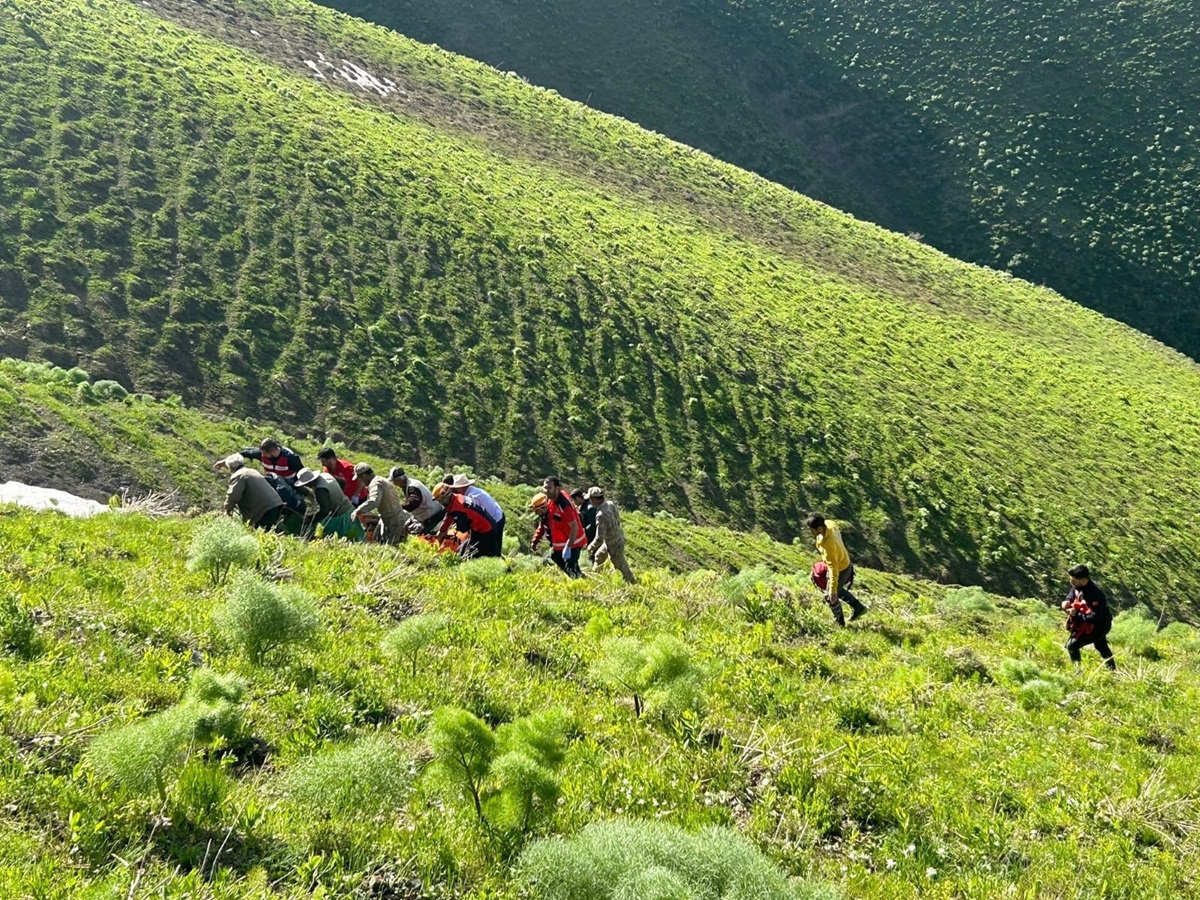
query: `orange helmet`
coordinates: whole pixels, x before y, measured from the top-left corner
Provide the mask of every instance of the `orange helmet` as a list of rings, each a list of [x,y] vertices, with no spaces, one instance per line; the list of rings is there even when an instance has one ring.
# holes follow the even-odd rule
[[[545,493],[539,492],[533,496],[529,504],[530,509],[537,511],[544,510],[548,505],[549,499]]]
[[[437,483],[432,490],[432,495],[437,502],[444,502],[448,497],[451,492],[451,486],[442,482]]]

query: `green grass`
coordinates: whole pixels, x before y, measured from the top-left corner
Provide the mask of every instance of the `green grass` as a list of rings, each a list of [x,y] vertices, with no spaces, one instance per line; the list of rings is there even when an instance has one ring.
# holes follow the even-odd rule
[[[127,896],[134,878],[146,894],[246,897],[307,897],[315,887],[342,896],[388,889],[422,896],[517,899],[520,853],[542,837],[585,838],[565,848],[536,850],[545,886],[547,859],[563,858],[562,884],[587,873],[566,865],[652,840],[662,862],[634,879],[674,884],[701,846],[669,828],[636,833],[618,823],[646,819],[693,833],[716,826],[741,867],[760,851],[774,870],[860,898],[1036,896],[1178,898],[1199,875],[1194,839],[1200,825],[1195,630],[1183,625],[1138,638],[1138,653],[1113,638],[1120,671],[1111,677],[1091,650],[1077,673],[1065,658],[1061,615],[1037,602],[991,597],[964,604],[941,585],[863,572],[871,615],[842,632],[813,590],[794,583],[774,614],[756,621],[722,592],[718,576],[675,575],[630,553],[641,583],[629,588],[615,576],[570,582],[555,571],[514,572],[477,586],[420,546],[356,547],[260,535],[272,572],[317,597],[322,636],[261,667],[222,643],[212,618],[228,591],[188,568],[179,551],[205,523],[110,513],[84,522],[6,509],[0,519],[3,587],[26,608],[39,610],[37,653],[0,656],[0,883],[4,896]],[[572,724],[554,758],[558,800],[524,832],[496,831],[432,769],[429,723],[441,707],[464,709],[498,734],[535,743],[540,725],[506,725],[556,709]],[[123,728],[180,707],[198,665],[244,684],[235,730],[216,742],[193,745],[185,767],[167,771],[164,797],[96,775],[85,753]],[[637,717],[628,698],[592,676],[611,634],[646,641],[671,634],[704,674],[704,712]],[[383,636],[414,609],[448,617],[448,626],[424,653],[417,673],[380,649]],[[385,752],[389,781],[379,786],[365,755]]]
[[[3,23],[0,123],[6,164],[0,171],[0,323],[9,352],[80,365],[94,378],[279,425],[307,454],[326,435],[347,435],[355,451],[422,467],[472,468],[508,483],[533,483],[552,470],[583,484],[601,481],[624,506],[654,515],[636,525],[643,557],[685,569],[701,559],[744,567],[778,546],[685,529],[674,516],[804,540],[802,514],[815,508],[844,521],[854,556],[883,568],[1010,591],[1047,592],[1070,562],[1091,562],[1120,597],[1184,615],[1200,589],[1199,500],[1190,463],[1200,449],[1197,367],[1142,336],[1020,281],[956,262],[691,150],[478,65],[313,7],[282,0],[250,0],[229,20],[221,4],[19,1]],[[154,471],[209,504],[219,485],[203,457],[256,441],[262,426],[225,424],[157,402],[89,402],[58,386],[32,387],[5,378],[0,405],[8,442],[57,474],[110,485],[124,468],[153,461]],[[317,55],[355,60],[405,91],[382,98],[303,66]]]
[[[629,0],[602,5],[540,0],[322,0],[330,6],[519,74],[593,107],[620,115],[859,216],[905,233],[913,232],[956,257],[1012,271],[1147,332],[1195,357],[1200,348],[1200,320],[1196,306],[1198,215],[1192,188],[1197,176],[1198,18],[1193,6],[1180,0],[1107,4],[1052,0],[1007,5],[887,0],[870,4],[784,0]]]

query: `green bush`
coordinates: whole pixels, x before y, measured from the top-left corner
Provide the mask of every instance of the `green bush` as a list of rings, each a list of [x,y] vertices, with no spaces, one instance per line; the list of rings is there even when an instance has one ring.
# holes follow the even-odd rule
[[[553,810],[559,789],[557,771],[564,757],[569,720],[561,711],[552,710],[528,716],[502,726],[493,733],[482,720],[464,709],[443,708],[436,711],[427,734],[435,759],[429,773],[445,787],[471,801],[478,819],[508,838],[525,834],[539,819]]]
[[[1024,682],[1017,688],[1017,698],[1022,707],[1026,709],[1035,709],[1061,701],[1065,695],[1065,686],[1063,682],[1056,679],[1036,678]]]
[[[196,671],[182,701],[169,709],[101,735],[88,748],[84,757],[96,772],[135,794],[154,792],[165,800],[169,775],[187,759],[191,752],[211,744],[219,738],[232,736],[239,722],[239,705],[247,686],[235,676],[221,676],[207,669]]]
[[[430,644],[448,625],[450,620],[448,615],[428,613],[409,617],[387,633],[382,640],[382,650],[387,657],[398,661],[402,660],[411,663],[411,674],[415,679],[417,672],[417,659],[419,651]]]
[[[118,382],[111,380],[98,380],[91,385],[95,396],[101,400],[124,400],[128,395],[128,391]]]
[[[538,841],[523,852],[513,872],[518,885],[534,900],[646,900],[650,898],[686,898],[690,900],[812,900],[836,897],[836,893],[826,886],[791,881],[778,867],[742,836],[728,828],[711,826],[695,834],[662,822],[621,820],[591,824],[569,840],[556,837]]]
[[[964,587],[947,590],[941,602],[943,606],[949,609],[973,613],[980,613],[993,612],[997,609],[994,603],[980,587]]]
[[[30,657],[35,654],[38,642],[37,627],[32,615],[25,607],[14,593],[3,590],[0,594],[0,649],[25,657]]]
[[[416,775],[416,763],[410,754],[390,736],[375,733],[346,745],[329,747],[299,761],[279,778],[280,792],[291,802],[309,812],[332,817],[369,817],[398,809],[410,794]]]
[[[600,658],[593,669],[593,674],[599,681],[612,689],[624,691],[632,697],[636,716],[646,710],[666,720],[687,711],[699,711],[704,701],[701,670],[694,664],[690,649],[677,638],[663,634],[646,643],[631,637],[611,637],[602,644]]]
[[[485,586],[509,573],[508,561],[503,558],[487,557],[473,559],[466,561],[456,569],[460,576],[470,583],[479,586]]]
[[[233,780],[222,766],[216,763],[193,756],[187,761],[179,775],[175,789],[177,809],[197,823],[214,823],[219,820],[220,810],[233,788]]]
[[[1145,608],[1140,606],[1122,612],[1114,617],[1112,628],[1109,637],[1110,642],[1120,647],[1122,651],[1130,654],[1157,658],[1157,652],[1154,647],[1154,642],[1158,634],[1158,620]]]
[[[240,572],[232,579],[229,599],[213,613],[213,621],[220,632],[230,643],[244,651],[252,663],[260,664],[268,653],[287,645],[302,642],[313,636],[318,629],[319,619],[311,596],[299,588],[268,583],[249,572]]]
[[[197,529],[193,534],[188,550],[187,567],[193,571],[207,571],[214,586],[221,585],[234,565],[249,566],[257,559],[260,549],[258,542],[252,533],[240,522],[228,517],[222,516],[211,521]]]

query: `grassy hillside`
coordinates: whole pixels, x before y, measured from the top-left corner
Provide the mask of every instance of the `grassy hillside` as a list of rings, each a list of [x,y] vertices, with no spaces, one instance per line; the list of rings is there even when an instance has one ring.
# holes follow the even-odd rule
[[[717,868],[687,871],[712,878],[705,897],[828,897],[883,898],[1104,897],[1173,898],[1188,895],[1200,873],[1196,631],[1179,623],[1156,635],[1153,621],[1131,611],[1118,615],[1112,640],[1122,670],[1110,677],[1093,654],[1073,673],[1060,646],[1062,621],[1039,604],[864,573],[872,615],[842,632],[808,586],[759,571],[731,579],[707,571],[678,576],[642,568],[642,584],[628,589],[614,576],[569,583],[556,572],[493,559],[450,568],[414,542],[399,548],[305,545],[275,535],[251,538],[252,561],[219,587],[185,563],[206,522],[108,514],[81,523],[4,509],[0,521],[0,743],[0,893],[7,897],[362,897],[581,898],[613,896],[607,852],[636,852],[629,831],[641,822],[742,834],[776,871],[808,882],[767,892],[764,879],[721,892]],[[251,583],[307,610],[310,635],[251,661],[229,612]],[[485,823],[446,771],[447,748],[478,746],[449,734],[447,708],[503,742],[539,740],[482,772]],[[636,823],[610,834],[591,855],[552,843],[540,868],[526,852],[537,840],[612,820]],[[655,643],[642,716],[612,677],[644,641]],[[654,884],[695,856],[660,838]],[[508,815],[518,796],[536,797],[523,826]],[[724,856],[722,871],[739,871],[741,852]]]
[[[1199,499],[1190,464],[1200,450],[1197,367],[1142,336],[1015,279],[958,263],[693,151],[470,62],[314,7],[280,0],[222,3],[21,0],[3,21],[0,195],[0,298],[5,352],[74,364],[145,393],[180,393],[189,404],[263,418],[314,435],[342,432],[358,450],[433,467],[471,466],[509,482],[533,482],[549,471],[606,484],[627,506],[758,528],[787,541],[812,507],[852,522],[851,547],[859,558],[887,568],[1012,590],[1045,591],[1072,560],[1093,562],[1123,597],[1184,612],[1200,589]]]
[[[1195,131],[1200,93],[1199,19],[1194,4],[1180,2],[1087,3],[1051,0],[1016,5],[932,3],[906,0],[867,4],[784,0],[614,0],[599,4],[489,0],[324,0],[325,4],[482,60],[639,123],[897,231],[918,233],[951,255],[1015,272],[1147,332],[1195,357],[1200,350],[1200,310],[1195,301],[1200,214],[1193,197],[1200,159]]]

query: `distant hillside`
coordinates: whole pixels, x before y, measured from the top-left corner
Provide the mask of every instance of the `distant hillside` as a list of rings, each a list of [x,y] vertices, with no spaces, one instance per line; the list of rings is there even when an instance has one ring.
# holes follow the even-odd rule
[[[775,0],[609,0],[599,3],[481,0],[321,0],[326,4],[522,75],[599,109],[614,112],[891,229],[915,233],[954,256],[1011,271],[1154,335],[1193,356],[1200,354],[1200,207],[1194,199],[1200,168],[1200,11],[1182,0],[1099,3],[1058,0],[1006,5],[891,0],[887,3]]]
[[[533,482],[549,471],[604,484],[628,506],[806,539],[801,517],[814,507],[854,523],[848,535],[857,558],[894,570],[1018,591],[1048,591],[1072,560],[1092,561],[1121,594],[1187,609],[1200,588],[1200,493],[1192,474],[1200,448],[1200,370],[1143,336],[1021,281],[954,261],[696,152],[482,66],[300,2],[156,0],[152,7],[115,0],[21,0],[0,24],[0,147],[0,352],[82,367],[142,392],[179,394],[192,406],[273,421],[318,437],[340,432],[365,453],[432,466],[468,465],[511,482]],[[654,537],[668,547],[677,539],[667,523]]]

